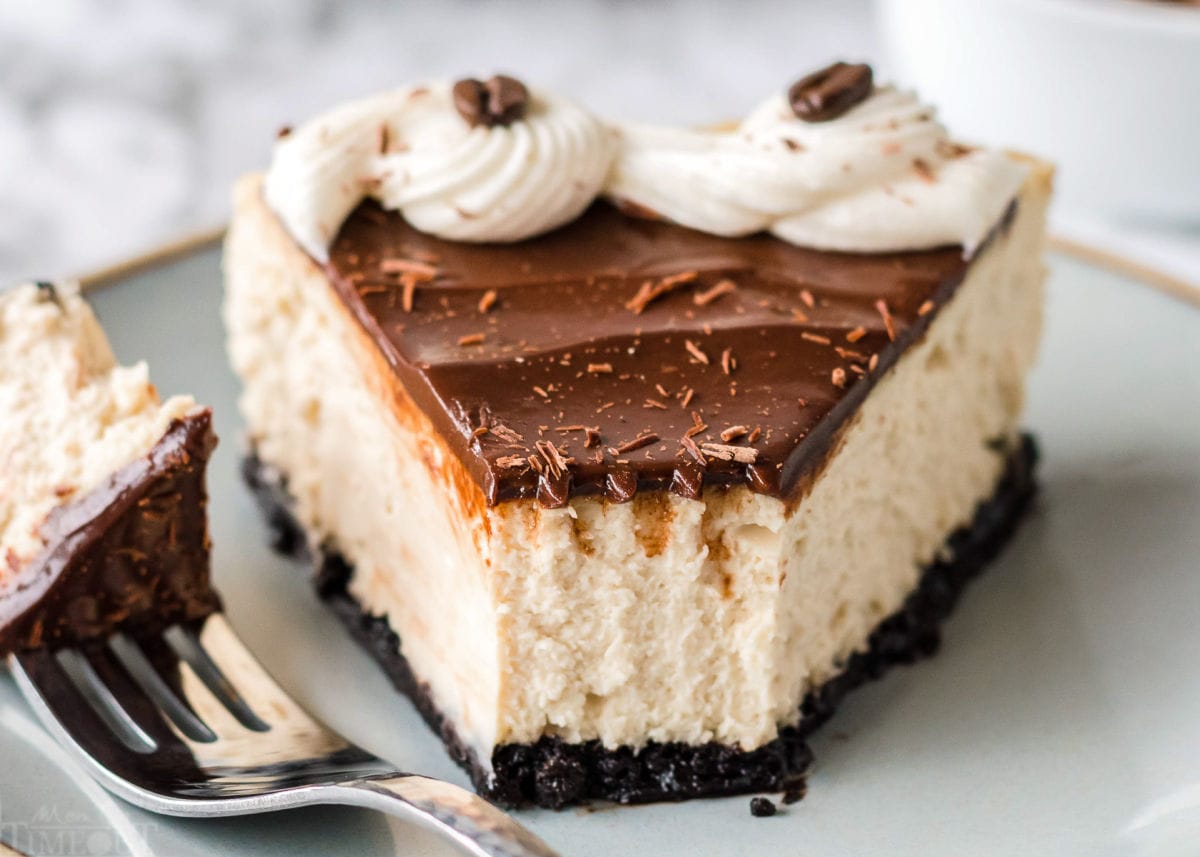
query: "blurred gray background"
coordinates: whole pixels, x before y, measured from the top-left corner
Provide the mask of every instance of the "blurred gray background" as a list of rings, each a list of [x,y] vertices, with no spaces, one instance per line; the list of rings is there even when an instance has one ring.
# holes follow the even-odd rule
[[[797,74],[835,57],[871,57],[870,13],[866,0],[832,0],[644,3],[633,0],[578,2],[336,2],[332,0],[50,0],[43,2],[0,2],[0,272],[0,284],[35,276],[73,275],[127,256],[188,231],[220,224],[226,216],[230,184],[240,173],[265,166],[276,130],[348,97],[369,93],[416,78],[507,70],[577,98],[602,114],[693,123],[734,117]]]
[[[276,132],[344,99],[421,78],[507,71],[580,100],[602,115],[698,124],[734,118],[800,74],[838,58],[870,60],[881,78],[891,78],[870,0],[712,0],[644,2],[637,0],[458,0],[395,2],[316,0],[0,0],[0,286],[31,277],[75,277],[187,234],[219,226],[226,219],[230,184],[240,173],[265,167]],[[1103,223],[1059,204],[1054,220],[1056,232],[1125,253],[1200,283],[1200,235]]]

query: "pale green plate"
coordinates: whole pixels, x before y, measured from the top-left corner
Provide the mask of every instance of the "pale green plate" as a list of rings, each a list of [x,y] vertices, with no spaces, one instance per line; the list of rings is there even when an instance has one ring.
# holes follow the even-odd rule
[[[771,819],[753,819],[746,798],[588,811],[523,812],[523,819],[568,857],[595,855],[794,855],[800,857],[1047,855],[1194,855],[1200,853],[1200,311],[1116,274],[1053,255],[1046,339],[1033,384],[1027,423],[1042,440],[1044,492],[1033,515],[1004,556],[970,591],[947,629],[941,655],[857,692],[815,741],[817,760],[806,799]],[[221,441],[210,475],[216,577],[235,628],[288,690],[336,729],[402,768],[465,782],[432,734],[313,596],[302,571],[267,550],[267,532],[237,474],[241,446],[235,383],[221,347],[219,252],[212,248],[123,278],[91,295],[122,361],[147,360],[162,393],[189,392],[214,407]],[[32,855],[153,854],[162,855],[443,854],[427,835],[365,811],[331,808],[225,821],[178,820],[153,816],[103,795],[48,744],[6,677],[0,677],[0,840]]]

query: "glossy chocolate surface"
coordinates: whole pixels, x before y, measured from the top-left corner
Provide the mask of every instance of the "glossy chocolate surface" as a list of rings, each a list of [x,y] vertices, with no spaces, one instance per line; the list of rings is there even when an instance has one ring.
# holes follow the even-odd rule
[[[211,430],[211,413],[204,410],[172,423],[165,435],[147,455],[123,467],[93,491],[54,510],[39,530],[47,548],[32,561],[29,578],[35,582],[51,580],[45,593],[31,608],[0,629],[0,652],[63,647],[102,638],[121,628],[152,633],[172,624],[201,618],[219,609],[220,601],[210,585],[205,468],[216,439]]]
[[[765,235],[731,240],[620,212],[599,202],[575,222],[545,236],[510,245],[454,244],[421,233],[369,201],[353,212],[334,243],[327,272],[343,302],[378,346],[406,392],[431,418],[491,502],[535,496],[548,506],[562,506],[571,495],[598,494],[623,502],[640,490],[667,488],[692,498],[706,485],[746,484],[756,491],[787,498],[821,462],[835,437],[875,382],[922,333],[962,280],[969,265],[958,248],[866,255],[811,251]]]

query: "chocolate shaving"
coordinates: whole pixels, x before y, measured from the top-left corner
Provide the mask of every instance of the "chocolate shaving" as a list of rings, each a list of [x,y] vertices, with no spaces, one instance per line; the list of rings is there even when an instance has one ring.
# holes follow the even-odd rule
[[[705,365],[709,365],[710,361],[708,355],[690,340],[685,340],[685,348],[695,360]]]
[[[874,305],[882,318],[889,340],[894,341],[896,337],[896,333],[894,321],[889,309],[885,300],[881,298],[876,301]]]
[[[521,455],[500,456],[495,461],[495,465],[502,469],[510,469],[527,466],[527,461],[525,457]]]
[[[727,443],[731,441],[749,434],[749,429],[743,425],[738,425],[725,428],[720,434],[721,440]]]
[[[813,294],[807,289],[802,289],[799,294],[803,303],[810,309],[815,308],[815,300]]]
[[[707,466],[707,460],[703,453],[691,436],[686,434],[679,440],[682,446],[697,462],[703,466]]]
[[[722,353],[721,362],[722,370],[725,375],[730,375],[737,365],[736,360],[732,355],[732,348],[725,348]]]
[[[693,303],[697,306],[706,306],[717,300],[721,297],[737,290],[737,284],[729,279],[722,279],[709,289],[696,293],[693,297]]]
[[[865,327],[859,326],[848,332],[845,335],[846,340],[852,343],[856,343],[865,336],[867,332]]]
[[[927,183],[932,184],[936,182],[936,176],[933,170],[927,162],[920,158],[913,159],[913,171],[917,174],[918,178]]]
[[[614,371],[611,363],[589,363],[587,366],[587,372],[593,374],[610,374]]]
[[[484,314],[488,313],[495,305],[499,296],[495,289],[489,289],[482,295],[478,304],[478,309],[479,313]]]
[[[831,382],[837,387],[841,388],[845,386],[847,378],[845,370],[840,367],[835,367],[831,373]]]
[[[599,430],[592,428],[587,428],[585,431],[585,448],[592,448],[599,447],[601,443],[601,436]]]
[[[757,459],[758,451],[748,447],[740,447],[716,443],[707,442],[700,444],[700,449],[706,456],[727,461],[733,461],[745,464],[753,464]]]
[[[933,300],[927,300],[922,303],[918,309],[918,316],[924,316],[932,312],[935,307]]]
[[[824,345],[830,345],[831,341],[828,337],[806,331],[801,331],[801,338],[805,340]]]
[[[655,432],[647,432],[616,447],[611,450],[614,454],[623,454],[637,450],[656,442],[661,438]]]
[[[667,294],[684,284],[694,281],[699,276],[697,271],[688,271],[662,278],[658,280],[648,280],[642,283],[638,291],[630,300],[626,302],[625,307],[637,315],[642,313],[650,303]]]
[[[567,462],[553,443],[545,440],[540,440],[535,442],[535,446],[539,453],[545,461],[548,468],[553,476],[556,478],[560,477],[567,469]]]
[[[493,424],[489,426],[490,432],[508,445],[516,447],[523,445],[524,437],[519,433],[507,426],[502,424]]]

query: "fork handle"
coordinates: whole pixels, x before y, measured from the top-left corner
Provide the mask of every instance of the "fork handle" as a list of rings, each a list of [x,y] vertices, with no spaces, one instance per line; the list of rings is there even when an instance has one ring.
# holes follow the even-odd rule
[[[474,857],[559,857],[558,853],[513,818],[474,793],[450,783],[417,775],[381,775],[332,786],[335,802],[382,811],[416,823],[448,837]]]

